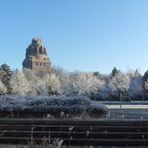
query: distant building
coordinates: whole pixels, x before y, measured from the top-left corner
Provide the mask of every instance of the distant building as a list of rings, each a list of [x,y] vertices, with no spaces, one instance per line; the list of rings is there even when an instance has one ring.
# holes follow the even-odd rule
[[[47,54],[47,50],[42,44],[40,39],[38,38],[33,38],[32,41],[31,45],[29,45],[29,46],[26,50],[26,56],[22,64],[23,66],[23,68],[27,68],[33,70],[42,71],[46,71],[44,70],[48,71],[50,67],[51,63],[51,62]]]

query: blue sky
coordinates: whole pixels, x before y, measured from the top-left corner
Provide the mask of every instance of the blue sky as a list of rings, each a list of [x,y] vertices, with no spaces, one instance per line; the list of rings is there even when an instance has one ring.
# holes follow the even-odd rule
[[[131,69],[139,69],[141,73],[145,72],[148,68],[148,0],[12,0],[1,0],[0,3],[0,64],[6,63],[14,69],[17,68],[22,69],[22,62],[25,56],[25,51],[29,44],[30,44],[33,37],[40,37],[43,43],[48,50],[48,54],[51,59],[52,63],[70,71],[80,70],[81,71],[98,71],[102,73],[110,73],[114,66],[124,71]]]

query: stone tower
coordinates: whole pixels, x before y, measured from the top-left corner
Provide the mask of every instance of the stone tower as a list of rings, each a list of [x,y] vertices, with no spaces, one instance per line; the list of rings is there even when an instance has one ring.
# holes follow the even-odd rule
[[[51,63],[50,59],[49,59],[47,54],[47,50],[42,44],[40,39],[38,38],[34,38],[33,37],[32,42],[26,50],[26,56],[22,64],[23,64],[23,68],[27,68],[33,70],[42,71],[46,71],[44,70],[48,71],[50,67]]]

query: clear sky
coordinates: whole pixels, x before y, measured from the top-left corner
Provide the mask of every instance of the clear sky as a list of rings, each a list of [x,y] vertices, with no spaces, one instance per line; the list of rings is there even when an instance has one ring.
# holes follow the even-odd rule
[[[122,70],[135,69],[139,69],[141,73],[148,70],[148,0],[0,0],[0,64],[6,63],[12,67],[10,68],[22,68],[22,62],[25,56],[25,51],[29,44],[30,44],[33,37],[40,37],[43,43],[48,50],[48,54],[51,59],[52,63],[70,71],[78,70],[81,71],[98,71],[102,73],[110,73],[114,66]]]

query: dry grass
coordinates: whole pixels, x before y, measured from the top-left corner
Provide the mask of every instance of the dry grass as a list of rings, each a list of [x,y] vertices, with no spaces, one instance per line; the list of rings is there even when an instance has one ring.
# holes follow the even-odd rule
[[[86,146],[82,147],[81,145],[81,147],[77,146],[63,146],[60,148],[146,148],[148,147],[143,147],[139,146],[135,147],[136,146],[132,147],[133,146],[129,147],[115,146],[110,147],[106,147],[96,146],[98,147]],[[46,146],[48,147],[42,146],[34,146],[20,145],[0,145],[0,148],[55,148],[56,147],[54,147]],[[59,148],[57,146],[56,148]]]
[[[0,148],[57,148],[59,147],[45,146],[41,146],[33,145],[35,146],[23,145],[0,145]],[[83,147],[74,146],[76,147],[70,146],[63,146],[60,148],[81,148]],[[82,148],[96,148],[94,147],[90,147],[92,146],[86,147],[86,146]],[[97,147],[100,148],[102,147]]]

